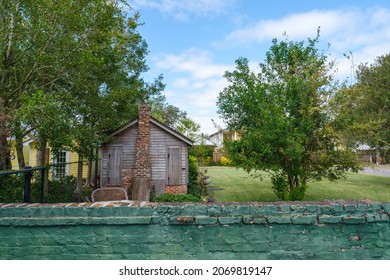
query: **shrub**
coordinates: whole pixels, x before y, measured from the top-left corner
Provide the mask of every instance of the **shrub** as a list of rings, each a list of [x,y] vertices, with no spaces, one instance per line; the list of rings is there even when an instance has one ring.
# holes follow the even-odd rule
[[[155,201],[158,202],[200,202],[200,199],[190,194],[175,194],[165,193],[155,198]]]
[[[198,168],[197,159],[195,156],[191,156],[190,154],[189,159],[189,184],[192,185],[197,183],[198,174],[199,172]]]
[[[47,203],[53,203],[70,202],[75,201],[75,197],[74,193],[77,188],[77,178],[73,176],[65,176],[65,177],[49,181],[49,194],[46,200]]]
[[[232,162],[229,158],[225,157],[221,157],[221,158],[220,162],[222,166],[231,166],[232,164]]]
[[[74,192],[77,187],[77,181],[75,177],[71,176],[66,176],[59,179],[55,179],[49,180],[49,184],[48,186],[49,192],[48,197],[44,198],[46,203],[60,203],[71,202],[75,201]],[[0,178],[0,203],[19,203],[23,202],[24,198],[24,185],[25,183],[23,174],[19,175],[10,175]],[[34,173],[31,182],[31,202],[40,202],[41,188],[41,177],[39,173]]]
[[[23,202],[24,196],[23,198],[24,192],[24,175],[22,174],[18,175],[14,174],[15,175],[9,175],[2,177],[0,177],[0,203],[19,203]]]
[[[200,186],[197,184],[193,184],[188,186],[188,194],[198,198],[200,199],[202,195],[202,193],[201,186]]]
[[[196,157],[200,165],[205,166],[212,164],[212,158],[215,145],[208,145],[202,144],[200,145],[196,145],[189,150],[190,155]]]

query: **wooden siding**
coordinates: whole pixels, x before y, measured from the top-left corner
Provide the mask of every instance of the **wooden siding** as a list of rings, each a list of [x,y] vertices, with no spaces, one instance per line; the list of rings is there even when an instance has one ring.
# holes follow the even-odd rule
[[[11,160],[12,169],[15,170],[21,169],[19,167],[18,159],[18,156],[16,151],[16,147],[13,146],[13,143],[11,143],[11,152],[15,155],[14,159]],[[23,146],[23,155],[25,162],[26,166],[30,165],[29,164],[29,147],[27,146]]]
[[[135,164],[135,145],[137,137],[137,125],[134,125],[115,136],[115,140],[113,144],[108,144],[103,146],[102,150],[101,173],[101,186],[107,184],[107,175],[108,149],[109,147],[119,145],[123,147],[122,162],[122,169],[127,169],[134,168]]]
[[[150,148],[151,152],[152,175],[152,181],[161,180],[165,180],[168,185],[167,178],[167,155],[169,147],[179,147],[180,153],[181,153],[180,174],[179,176],[181,180],[179,184],[187,185],[188,181],[188,151],[187,144],[155,125],[151,123],[151,144]]]

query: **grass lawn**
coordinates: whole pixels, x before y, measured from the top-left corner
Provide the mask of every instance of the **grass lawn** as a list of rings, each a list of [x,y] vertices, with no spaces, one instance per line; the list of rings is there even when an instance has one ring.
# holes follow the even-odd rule
[[[341,179],[335,182],[324,181],[320,182],[309,182],[309,186],[305,196],[305,201],[326,200],[362,200],[366,199],[376,201],[390,201],[390,177],[385,177],[361,174],[349,173],[346,179]],[[211,178],[211,187],[215,188],[214,193],[214,199],[219,202],[237,202],[260,201],[279,201],[273,191],[269,177],[264,174],[264,179],[254,178],[243,170],[232,167],[206,167],[207,173]]]

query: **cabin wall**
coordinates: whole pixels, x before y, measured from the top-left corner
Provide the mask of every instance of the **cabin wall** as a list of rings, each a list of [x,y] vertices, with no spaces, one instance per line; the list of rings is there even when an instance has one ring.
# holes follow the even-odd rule
[[[151,122],[150,127],[150,151],[151,173],[151,183],[155,186],[157,194],[164,193],[167,182],[167,157],[168,147],[178,147],[180,151],[180,163],[181,167],[180,174],[180,185],[186,186],[188,183],[188,145]],[[138,126],[134,125],[115,136],[115,141],[111,144],[104,145],[102,149],[101,180],[101,185],[104,186],[107,184],[107,174],[108,152],[109,147],[119,146],[123,147],[122,164],[122,186],[131,191],[132,187],[132,180],[135,176],[134,172],[136,155],[136,145],[138,130]]]
[[[166,184],[167,176],[167,158],[168,146],[173,148],[178,147],[180,150],[181,158],[181,172],[180,176],[181,180],[180,184],[187,185],[188,181],[188,151],[187,144],[172,135],[165,132],[164,130],[153,124],[151,126],[151,152],[152,174],[152,181],[163,180]]]

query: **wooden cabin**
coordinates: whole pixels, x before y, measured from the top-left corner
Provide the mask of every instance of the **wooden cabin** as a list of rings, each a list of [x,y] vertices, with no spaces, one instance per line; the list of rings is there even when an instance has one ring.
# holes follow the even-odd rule
[[[188,147],[193,145],[193,141],[150,116],[150,106],[142,104],[139,108],[139,117],[110,134],[114,139],[111,143],[103,144],[102,149],[101,172],[101,183],[102,187],[119,186],[126,188],[129,194],[129,198],[143,200],[147,200],[147,198],[140,199],[134,197],[135,189],[137,182],[142,181],[150,191],[152,187],[158,196],[163,193],[187,193],[188,177]]]

